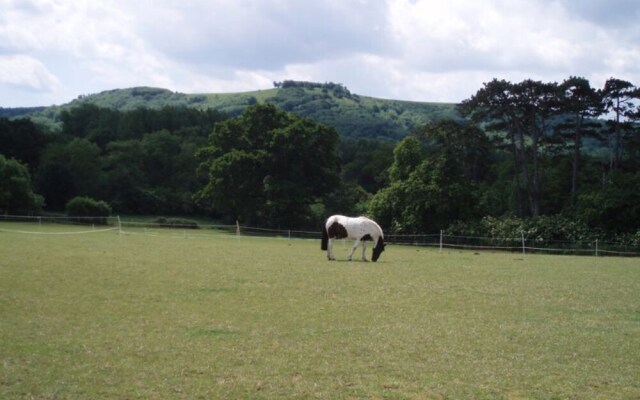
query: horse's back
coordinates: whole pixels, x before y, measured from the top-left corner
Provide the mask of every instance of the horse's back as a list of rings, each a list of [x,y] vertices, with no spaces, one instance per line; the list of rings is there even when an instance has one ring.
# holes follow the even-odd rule
[[[382,236],[382,230],[376,222],[365,216],[349,217],[342,215],[333,215],[327,219],[326,226],[329,236],[329,237],[342,239],[343,238],[360,239],[367,235],[371,238],[379,236]]]
[[[367,233],[374,234],[381,236],[383,236],[383,232],[380,226],[373,220],[367,217],[363,216],[353,218],[356,222],[357,225],[363,227],[363,229],[367,231]]]

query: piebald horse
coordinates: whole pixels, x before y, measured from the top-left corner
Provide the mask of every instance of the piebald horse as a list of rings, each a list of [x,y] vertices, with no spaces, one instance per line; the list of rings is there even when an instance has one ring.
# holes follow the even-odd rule
[[[372,241],[375,245],[372,254],[372,261],[376,262],[385,248],[383,232],[379,225],[374,221],[365,217],[359,217],[353,218],[340,215],[333,215],[327,219],[322,234],[321,249],[327,251],[327,258],[330,260],[336,260],[332,250],[332,243],[331,239],[345,239],[356,240],[348,256],[348,260],[351,260],[354,253],[359,244],[362,244],[362,260],[367,261],[365,254],[366,246],[366,241]]]

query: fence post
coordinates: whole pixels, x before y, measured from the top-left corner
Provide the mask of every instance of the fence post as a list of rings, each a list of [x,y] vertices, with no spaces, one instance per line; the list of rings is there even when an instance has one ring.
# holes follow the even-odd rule
[[[122,229],[120,217],[118,214],[117,218],[118,224],[119,235],[122,235]]]
[[[595,242],[595,254],[597,258],[598,255],[598,239],[596,239]]]
[[[522,244],[522,252],[524,256],[526,252],[525,249],[525,241],[524,234],[525,233],[521,232]]]
[[[240,236],[240,229],[239,220],[236,220],[236,236]]]
[[[443,231],[441,228],[440,233],[440,237],[439,250],[441,253],[443,246]]]

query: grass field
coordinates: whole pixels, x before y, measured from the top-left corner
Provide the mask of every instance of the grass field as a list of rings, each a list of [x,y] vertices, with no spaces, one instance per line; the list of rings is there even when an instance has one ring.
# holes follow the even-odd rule
[[[379,263],[327,261],[317,241],[255,238],[214,235],[192,238],[166,232],[157,237],[139,234],[118,235],[116,231],[73,235],[45,234],[82,228],[0,223],[0,399],[97,399],[228,398],[433,399],[482,398],[491,399],[640,398],[640,260],[633,259],[462,252],[388,245]],[[338,242],[335,253],[344,261],[347,248]],[[39,236],[7,231],[38,230]]]

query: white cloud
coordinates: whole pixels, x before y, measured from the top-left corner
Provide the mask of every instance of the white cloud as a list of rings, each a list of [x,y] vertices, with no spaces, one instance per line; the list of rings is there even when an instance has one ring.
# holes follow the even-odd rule
[[[611,75],[640,84],[640,3],[635,0],[447,0],[331,0],[312,2],[293,0],[152,0],[129,1],[125,0],[86,1],[80,0],[0,0],[0,53],[6,65],[25,65],[2,79],[4,90],[9,80],[23,83],[0,92],[0,106],[43,105],[37,91],[19,93],[20,88],[49,88],[50,99],[60,104],[76,96],[114,88],[147,85],[188,92],[218,92],[268,89],[274,80],[294,79],[340,82],[353,92],[366,95],[424,101],[459,101],[471,95],[493,76],[516,81],[529,78],[555,82],[576,74],[591,79],[596,87]]]
[[[60,84],[59,80],[56,76],[49,72],[45,65],[38,60],[31,57],[22,55],[8,56],[4,56],[0,55],[0,85],[7,85],[16,86],[35,93],[52,92],[56,90]]]
[[[390,6],[390,21],[397,45],[404,49],[405,64],[430,72],[449,72],[463,70],[476,70],[552,69],[567,63],[580,56],[576,43],[576,36],[590,35],[582,25],[569,22],[562,9],[556,6],[545,6],[537,2],[495,2],[493,7],[486,2],[471,2],[456,0],[445,2],[394,0]]]
[[[354,51],[380,49],[385,45],[383,36],[377,32],[385,21],[384,12],[385,2],[375,1],[363,5],[359,2],[349,1],[329,1],[311,2],[272,0],[255,1],[247,0],[231,1],[193,1],[185,4],[168,1],[160,2],[161,7],[149,7],[149,17],[141,20],[139,32],[154,49],[173,58],[188,60],[197,65],[215,64],[219,67],[227,67],[243,69],[267,69],[276,70],[290,63],[310,62],[338,57]],[[144,4],[159,4],[155,1]]]

